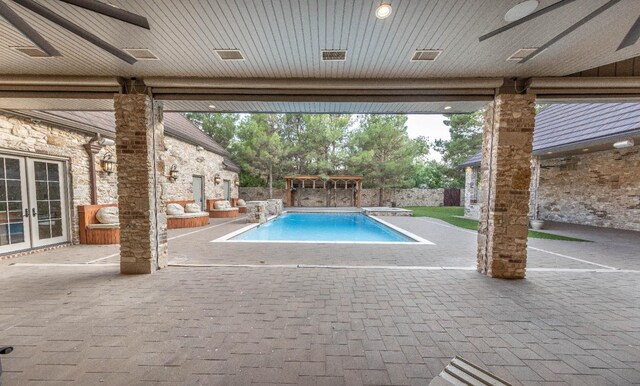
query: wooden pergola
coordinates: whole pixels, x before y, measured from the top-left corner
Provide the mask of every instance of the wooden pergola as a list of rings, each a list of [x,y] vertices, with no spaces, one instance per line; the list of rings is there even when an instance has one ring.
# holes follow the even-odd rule
[[[285,176],[286,196],[286,206],[294,206],[294,192],[298,189],[343,189],[347,190],[351,189],[355,191],[354,200],[354,206],[360,207],[361,203],[362,182],[363,176],[331,176],[324,178],[318,175],[304,175],[300,176]]]

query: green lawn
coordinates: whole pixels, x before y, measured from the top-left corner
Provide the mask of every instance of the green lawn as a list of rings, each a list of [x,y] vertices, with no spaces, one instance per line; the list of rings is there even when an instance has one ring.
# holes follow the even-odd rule
[[[429,217],[439,219],[453,225],[474,231],[478,229],[478,220],[461,218],[456,216],[464,216],[464,207],[405,207],[408,209],[413,210],[413,217]],[[536,231],[529,230],[528,236],[533,238],[559,240],[570,241],[578,241],[585,242],[585,240]]]

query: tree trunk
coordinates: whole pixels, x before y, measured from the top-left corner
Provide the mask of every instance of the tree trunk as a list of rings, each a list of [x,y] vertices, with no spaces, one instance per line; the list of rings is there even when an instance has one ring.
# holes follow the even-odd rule
[[[382,207],[383,205],[383,199],[384,189],[385,188],[381,187],[379,189],[379,206]]]
[[[273,189],[273,178],[272,169],[272,165],[270,165],[269,168],[269,199],[272,199]]]

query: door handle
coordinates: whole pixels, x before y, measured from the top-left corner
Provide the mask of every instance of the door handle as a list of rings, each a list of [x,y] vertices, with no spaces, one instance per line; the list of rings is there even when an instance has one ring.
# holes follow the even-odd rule
[[[35,208],[32,208],[32,216],[35,217],[37,216],[37,213]]]
[[[25,208],[24,211],[24,217],[28,218],[29,216],[29,212],[28,208]]]

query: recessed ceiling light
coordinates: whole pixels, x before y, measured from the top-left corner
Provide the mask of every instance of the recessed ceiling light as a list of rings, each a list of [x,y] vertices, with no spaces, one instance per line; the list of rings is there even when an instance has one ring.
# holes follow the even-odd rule
[[[212,104],[208,106],[210,109],[215,109],[216,107],[216,106]]]
[[[449,106],[446,106],[445,105],[444,110],[449,110],[453,107]]]
[[[587,148],[583,149],[584,152],[589,151],[589,150],[590,149]]]
[[[553,152],[552,151],[548,151],[547,154],[553,154]]]
[[[634,146],[634,142],[633,139],[628,139],[630,140],[625,140],[614,143],[613,146],[615,148],[619,148],[617,149],[632,147]]]
[[[535,11],[539,4],[539,0],[528,0],[521,2],[510,9],[505,13],[504,20],[508,22],[513,22],[529,15]]]
[[[389,17],[392,12],[392,8],[390,4],[386,3],[382,3],[375,9],[375,14],[378,19],[384,19],[388,17]]]

